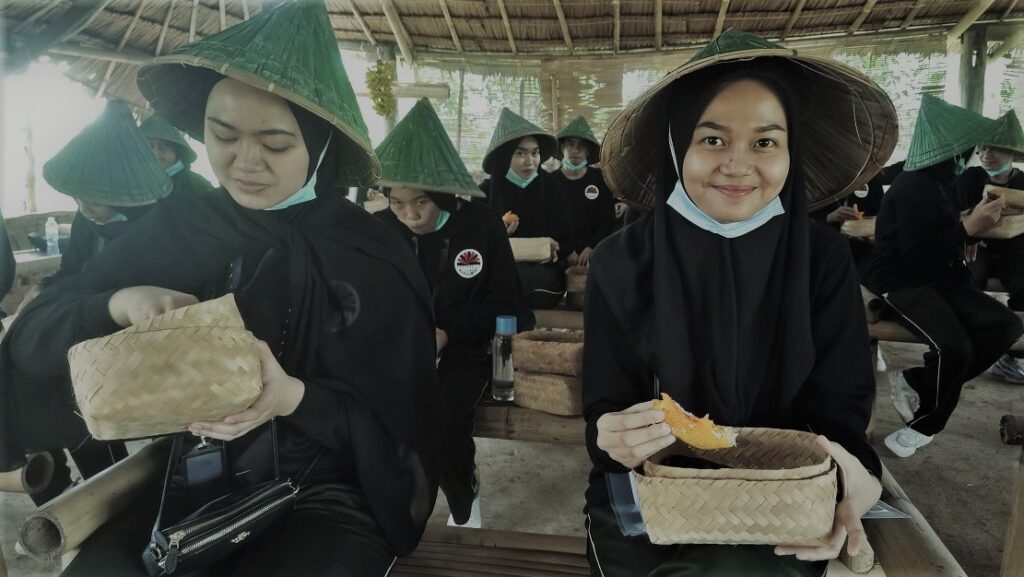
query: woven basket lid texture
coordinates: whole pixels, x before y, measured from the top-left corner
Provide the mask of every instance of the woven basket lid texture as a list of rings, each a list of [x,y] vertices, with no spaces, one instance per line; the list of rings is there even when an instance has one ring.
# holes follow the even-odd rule
[[[495,152],[504,145],[510,142],[514,142],[531,135],[536,138],[540,147],[541,163],[557,154],[558,145],[557,138],[504,106],[501,111],[494,131],[483,161],[483,170],[492,176],[505,176],[495,174],[504,161],[498,158]]]
[[[43,176],[47,183],[60,192],[83,201],[116,206],[135,206],[148,204],[168,195],[174,185],[153,154],[126,104],[111,100],[97,120],[87,126],[43,166]]]
[[[574,119],[559,132],[556,137],[559,141],[559,147],[556,156],[561,159],[563,155],[562,152],[562,140],[573,137],[582,139],[592,144],[591,150],[588,156],[588,163],[593,164],[598,162],[600,158],[600,142],[596,137],[586,119],[582,116],[579,116]]]
[[[168,142],[174,146],[177,152],[178,160],[187,165],[192,165],[196,160],[198,156],[185,139],[183,134],[159,115],[154,114],[141,124],[140,128],[144,136],[148,139],[156,139]]]
[[[848,194],[871,179],[887,162],[897,143],[898,125],[896,111],[886,93],[864,74],[835,60],[804,55],[743,31],[729,29],[627,106],[610,124],[602,143],[601,164],[605,180],[618,197],[633,205],[648,208],[653,206],[661,189],[657,179],[667,155],[669,121],[672,104],[670,100],[675,84],[688,91],[700,91],[727,70],[723,65],[756,60],[777,62],[789,69],[793,84],[800,97],[800,112],[796,115],[803,144],[801,150],[810,210],[826,205]]]
[[[350,186],[373,184],[379,174],[379,167],[350,82],[343,66],[330,20],[322,0],[291,0],[218,33],[156,58],[139,71],[137,82],[139,89],[159,114],[191,137],[202,141],[207,92],[196,89],[195,68],[206,68],[280,96],[328,121],[345,136],[339,169],[340,184]]]
[[[992,132],[994,121],[972,111],[948,103],[930,94],[924,94],[915,124],[913,134],[904,169],[908,171],[921,169],[951,158],[968,149],[981,143]]]
[[[476,184],[454,146],[430,102],[425,98],[418,101],[410,111],[394,128],[375,150],[381,165],[380,185],[392,187],[401,186],[421,189],[427,191],[482,198],[486,197]]]

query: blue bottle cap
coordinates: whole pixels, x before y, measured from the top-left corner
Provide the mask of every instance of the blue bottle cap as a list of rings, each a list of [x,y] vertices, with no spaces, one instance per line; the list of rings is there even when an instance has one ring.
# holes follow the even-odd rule
[[[517,318],[514,316],[498,316],[496,319],[496,334],[505,335],[515,335],[517,332]]]

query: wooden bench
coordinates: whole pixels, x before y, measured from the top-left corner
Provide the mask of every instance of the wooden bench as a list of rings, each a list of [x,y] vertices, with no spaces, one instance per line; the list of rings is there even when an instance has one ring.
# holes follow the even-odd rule
[[[497,402],[488,400],[480,404],[475,411],[476,423],[474,433],[475,437],[490,438],[531,442],[541,442],[568,445],[585,445],[585,422],[581,416],[569,417],[554,415],[540,411],[521,407],[508,403]]]
[[[56,211],[44,213],[36,213],[5,219],[6,228],[14,251],[35,249],[27,237],[29,233],[36,233],[43,234],[45,223],[49,217],[54,217],[58,224],[71,225],[76,211]]]
[[[431,576],[464,577],[498,576],[545,577],[586,576],[590,574],[586,553],[586,543],[584,537],[576,537],[478,529],[465,529],[430,526],[417,548],[411,555],[399,559],[390,574],[396,577]]]
[[[882,320],[868,325],[869,335],[873,341],[913,343],[921,343],[923,342],[902,325],[895,321]],[[1011,346],[1010,350],[1017,352],[1024,352],[1024,340],[1019,340]]]

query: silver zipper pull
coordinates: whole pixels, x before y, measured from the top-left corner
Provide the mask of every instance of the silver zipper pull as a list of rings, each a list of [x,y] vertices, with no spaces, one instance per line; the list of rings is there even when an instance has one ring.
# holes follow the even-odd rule
[[[170,541],[167,556],[164,567],[164,572],[168,574],[173,574],[176,569],[176,564],[181,540],[184,536],[184,531],[179,531],[174,533],[170,537]]]

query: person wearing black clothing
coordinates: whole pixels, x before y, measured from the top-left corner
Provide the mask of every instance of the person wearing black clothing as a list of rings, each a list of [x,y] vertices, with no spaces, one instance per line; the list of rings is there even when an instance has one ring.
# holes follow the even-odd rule
[[[426,284],[413,255],[394,231],[336,193],[335,185],[368,184],[378,170],[351,88],[344,74],[323,3],[298,2],[281,5],[235,27],[153,61],[139,72],[138,85],[156,110],[191,135],[204,131],[209,159],[224,188],[200,195],[174,195],[153,209],[141,225],[126,232],[75,276],[48,287],[18,318],[0,348],[0,368],[5,385],[12,373],[63,373],[67,347],[181,306],[219,296],[233,286],[243,320],[258,339],[263,378],[262,393],[250,408],[224,419],[190,424],[191,433],[228,441],[229,451],[272,418],[277,419],[282,474],[291,478],[319,456],[291,511],[217,567],[216,575],[359,576],[386,575],[397,557],[415,549],[434,504],[436,493],[435,450],[438,424],[433,313]],[[143,499],[90,537],[64,575],[143,576],[140,556],[160,502]],[[11,407],[32,412],[19,393],[2,398],[5,450]],[[217,61],[224,54],[246,54],[246,59]],[[328,92],[309,92],[312,84],[333,86]],[[287,38],[288,58],[281,58],[280,41]],[[297,26],[312,33],[298,37],[290,33]],[[10,456],[3,450],[0,460],[5,466]]]
[[[197,155],[180,132],[160,116],[154,114],[141,124],[140,128],[157,160],[171,178],[173,185],[173,192],[203,192],[214,189],[212,184],[202,176],[191,170],[191,165],[197,160]]]
[[[605,241],[594,252],[586,303],[583,391],[587,444],[593,463],[586,510],[592,576],[820,576],[826,560],[838,556],[849,531],[852,553],[863,543],[859,518],[877,502],[881,465],[865,436],[874,396],[869,341],[850,255],[841,236],[806,217],[808,203],[825,200],[824,190],[842,196],[872,176],[858,171],[870,159],[887,157],[895,140],[895,112],[882,90],[855,71],[834,63],[827,68],[754,36],[731,29],[631,105],[607,131],[623,148],[603,151],[602,166],[620,195],[653,208],[641,219]],[[677,441],[649,401],[666,391],[686,409],[724,424],[814,431],[844,473],[846,495],[836,507],[836,525],[825,547],[680,545],[654,546],[645,536],[623,537],[611,507],[608,482]],[[853,121],[822,123],[821,119],[851,105],[861,107],[855,117],[871,112],[881,129],[866,138]],[[828,185],[811,187],[812,175],[833,179]],[[831,156],[822,157],[806,150],[828,145]],[[796,88],[817,98],[799,103]]]
[[[876,246],[871,269],[871,284],[896,314],[896,319],[929,346],[923,366],[889,374],[892,402],[906,426],[887,436],[884,443],[896,456],[908,458],[944,429],[957,404],[963,384],[991,366],[1024,331],[1018,317],[999,302],[973,286],[966,265],[966,245],[974,243],[973,235],[997,223],[1005,202],[982,198],[969,216],[961,221],[953,184],[963,151],[975,146],[990,129],[990,121],[970,111],[946,103],[926,94],[923,99],[905,168],[884,197],[876,224]],[[932,135],[946,135],[941,141]]]
[[[571,122],[557,135],[561,154],[561,167],[553,173],[565,193],[574,224],[575,247],[569,257],[569,265],[588,266],[591,252],[598,243],[614,231],[616,219],[616,199],[604,181],[601,170],[593,166],[600,159],[600,145],[584,118],[580,116]]]
[[[970,167],[957,177],[955,184],[961,202],[960,209],[966,210],[980,202],[986,185],[991,185],[1024,190],[1024,172],[1012,165],[1015,159],[1024,160],[1024,134],[1015,113],[1011,110],[997,120],[999,127],[986,136],[986,140],[977,150],[981,166]],[[989,277],[999,278],[1009,295],[1008,308],[1018,312],[1024,311],[1024,235],[1010,239],[986,239],[981,243],[973,261],[968,264],[977,287],[984,291]],[[1018,359],[1006,353],[992,366],[992,372],[1010,383],[1024,383],[1024,371]]]
[[[524,297],[530,309],[552,309],[560,303],[565,291],[565,269],[575,246],[572,215],[557,177],[539,168],[542,162],[556,153],[557,141],[553,136],[507,109],[503,108],[483,164],[484,171],[491,176],[480,184],[480,189],[487,194],[487,202],[501,215],[511,212],[518,218],[506,226],[510,238],[531,238],[548,237],[554,240],[551,259],[543,263],[517,262]]]
[[[472,520],[479,526],[479,479],[476,473],[473,435],[475,409],[487,386],[490,369],[488,350],[498,315],[515,315],[520,301],[518,276],[504,223],[491,206],[464,201],[455,195],[483,198],[427,99],[421,99],[375,150],[382,165],[381,184],[389,198],[390,209],[376,215],[397,230],[413,249],[433,297],[438,355],[438,378],[443,397],[446,420],[440,446],[440,486],[446,497],[454,524],[463,525]]]

